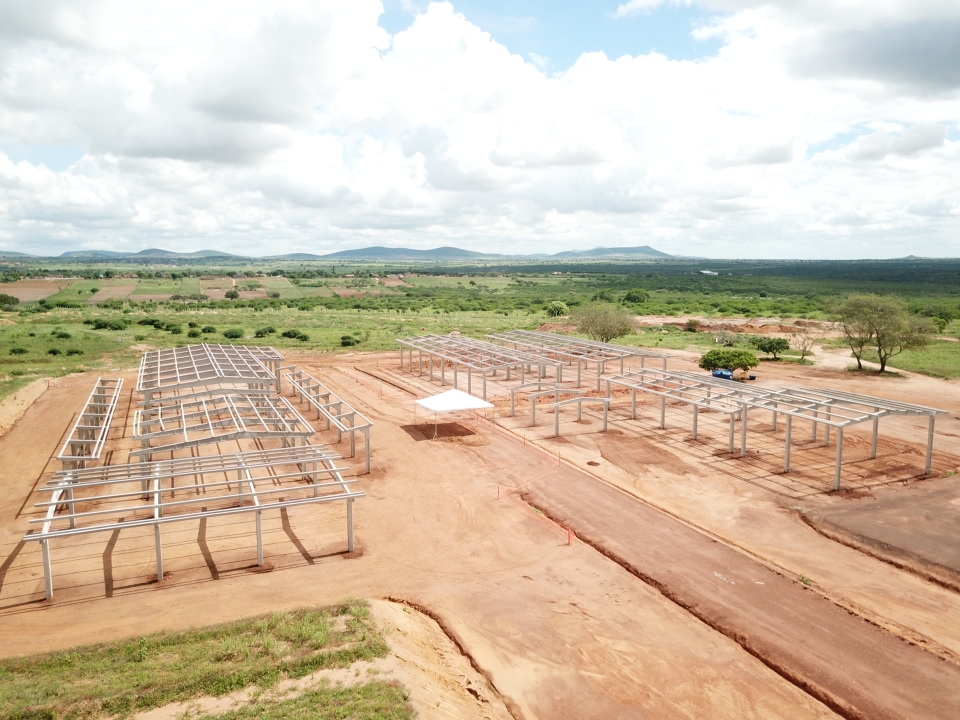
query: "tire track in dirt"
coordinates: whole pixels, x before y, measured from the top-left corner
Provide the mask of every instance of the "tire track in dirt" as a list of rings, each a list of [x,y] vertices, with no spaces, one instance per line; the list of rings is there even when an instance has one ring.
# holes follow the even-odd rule
[[[910,718],[955,718],[960,707],[960,668],[896,637],[726,545],[593,478],[571,471],[552,477],[551,482],[534,484],[524,494],[524,498],[557,522],[571,529],[584,541],[714,629],[728,637],[785,678],[850,720]]]

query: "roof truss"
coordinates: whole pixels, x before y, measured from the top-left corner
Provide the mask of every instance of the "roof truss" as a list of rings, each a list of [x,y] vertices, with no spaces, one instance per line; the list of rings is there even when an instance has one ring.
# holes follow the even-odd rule
[[[170,451],[218,442],[250,438],[281,438],[286,446],[289,441],[299,439],[303,442],[315,433],[313,426],[283,397],[260,394],[226,393],[213,391],[206,397],[197,397],[184,401],[173,400],[148,408],[137,410],[134,416],[134,439],[142,442],[142,449],[130,451],[130,456],[152,458],[153,453]]]
[[[274,348],[236,345],[197,344],[148,352],[141,358],[136,391],[143,393],[149,404],[154,393],[195,386],[216,384],[255,387],[275,385],[279,364],[283,358]]]

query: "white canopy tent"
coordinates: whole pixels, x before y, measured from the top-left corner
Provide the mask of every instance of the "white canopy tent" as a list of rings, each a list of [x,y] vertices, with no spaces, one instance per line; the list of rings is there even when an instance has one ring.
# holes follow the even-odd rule
[[[450,412],[466,410],[476,410],[494,408],[493,404],[482,399],[456,389],[448,391],[415,401],[417,404],[435,413],[435,439],[437,435],[437,414],[443,412]],[[416,407],[414,422],[416,423]]]

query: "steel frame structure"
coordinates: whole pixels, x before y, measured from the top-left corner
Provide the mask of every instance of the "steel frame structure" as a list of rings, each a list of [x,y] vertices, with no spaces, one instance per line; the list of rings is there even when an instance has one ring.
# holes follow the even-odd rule
[[[373,423],[361,413],[316,379],[304,371],[289,368],[288,372],[283,372],[282,376],[291,385],[291,393],[317,411],[317,418],[325,418],[328,431],[333,424],[337,431],[337,443],[341,442],[343,433],[347,433],[350,438],[350,457],[356,457],[355,436],[358,431],[364,435],[365,459],[365,472],[370,473],[371,461],[370,430]]]
[[[766,410],[772,413],[772,429],[777,431],[779,415],[786,417],[784,461],[784,472],[789,472],[792,428],[793,418],[809,420],[812,424],[812,441],[817,441],[819,424],[825,425],[824,444],[829,447],[831,428],[837,428],[837,446],[834,481],[834,490],[840,490],[844,432],[847,427],[869,421],[873,423],[871,458],[876,458],[880,418],[892,415],[925,416],[929,417],[925,473],[931,473],[935,417],[945,411],[918,405],[841,391],[804,388],[767,389],[684,371],[663,371],[651,369],[643,369],[607,378],[607,398],[612,397],[612,385],[631,389],[631,417],[636,419],[636,396],[638,391],[660,396],[660,427],[665,429],[665,411],[667,398],[693,406],[693,438],[697,439],[697,423],[700,407],[718,411],[729,415],[729,452],[734,453],[735,421],[741,420],[740,456],[745,456],[747,447],[747,418],[750,410]]]
[[[99,377],[92,391],[56,457],[60,460],[64,469],[83,468],[90,461],[99,460],[118,404],[123,385],[123,379],[112,379]]]
[[[429,363],[429,377],[433,380],[435,358],[440,359],[441,385],[445,385],[445,369],[448,362],[453,365],[453,386],[458,388],[458,370],[461,365],[467,369],[467,392],[472,394],[472,376],[475,371],[482,376],[482,397],[486,400],[487,374],[494,376],[502,369],[505,373],[505,380],[511,380],[511,370],[519,370],[522,384],[532,367],[537,367],[537,379],[545,377],[547,368],[552,366],[558,381],[562,381],[562,362],[551,360],[540,355],[519,351],[481,340],[456,336],[426,335],[396,340],[400,345],[400,368],[403,369],[404,347],[409,351],[409,371],[413,372],[413,352],[417,349],[419,374],[423,376],[424,356],[426,352]]]
[[[205,444],[250,438],[278,438],[286,448],[298,440],[306,445],[306,439],[316,433],[311,424],[285,398],[264,394],[225,393],[221,390],[213,390],[206,396],[183,401],[175,397],[158,402],[148,408],[137,410],[134,416],[133,439],[141,442],[141,449],[131,451],[128,456],[152,460],[154,453],[175,451]],[[157,440],[170,442],[160,445],[153,445]]]
[[[582,418],[582,409],[583,403],[599,403],[603,405],[602,416],[602,428],[601,432],[606,432],[608,428],[608,417],[611,398],[605,397],[586,397],[582,395],[565,400],[555,402],[550,404],[555,410],[554,423],[554,437],[560,437],[560,410],[563,406],[577,404],[577,415],[576,420],[579,422]]]
[[[197,344],[145,353],[141,360],[136,390],[144,396],[144,401],[147,406],[154,403],[154,394],[194,387],[210,385],[252,390],[272,388],[274,392],[279,393],[279,365],[283,358],[274,348],[238,345]]]
[[[670,355],[663,353],[585,339],[568,337],[541,331],[513,330],[502,333],[488,334],[489,337],[501,343],[523,348],[545,357],[562,360],[571,366],[576,361],[577,369],[577,386],[581,386],[581,367],[588,368],[591,362],[597,366],[597,389],[601,389],[601,376],[606,373],[607,362],[619,362],[619,373],[625,373],[625,361],[634,358],[640,358],[641,368],[645,367],[646,358],[661,359],[665,371]]]
[[[42,549],[47,599],[54,597],[51,540],[140,527],[153,527],[158,581],[164,577],[161,530],[164,524],[246,513],[255,513],[258,565],[263,565],[262,512],[310,504],[346,501],[348,553],[354,551],[353,501],[366,494],[347,487],[356,480],[345,479],[335,461],[341,458],[328,448],[317,446],[263,450],[60,471],[40,491],[50,493],[50,500],[35,504],[44,512],[44,517],[29,520],[41,528],[28,531],[23,540],[39,542]]]

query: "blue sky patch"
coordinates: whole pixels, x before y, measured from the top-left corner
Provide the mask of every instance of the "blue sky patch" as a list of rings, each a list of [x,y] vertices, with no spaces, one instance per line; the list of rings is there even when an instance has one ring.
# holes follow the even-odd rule
[[[613,16],[620,3],[608,0],[589,2],[578,0],[455,0],[454,8],[513,52],[528,60],[543,59],[542,69],[551,72],[565,72],[583,53],[601,51],[613,60],[624,55],[639,56],[655,51],[675,60],[696,60],[715,55],[722,44],[717,39],[695,40],[691,34],[694,28],[708,23],[712,16],[696,6],[664,5],[648,13],[618,18]],[[393,34],[408,28],[416,13],[424,11],[429,3],[398,0],[384,0],[385,11],[380,20],[380,25]]]

